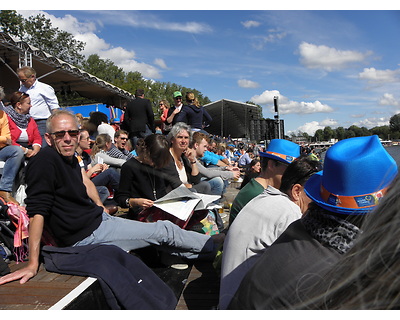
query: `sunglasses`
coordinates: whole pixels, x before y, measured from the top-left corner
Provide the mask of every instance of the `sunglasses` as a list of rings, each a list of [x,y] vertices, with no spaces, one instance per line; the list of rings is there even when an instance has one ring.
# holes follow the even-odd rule
[[[182,100],[182,97],[175,97],[175,100]]]
[[[21,92],[19,92],[20,94],[20,96],[17,102],[21,102],[21,100],[23,100],[25,98],[29,97],[29,95],[25,93]]]
[[[28,80],[30,79],[28,78],[32,78],[32,75],[30,76],[26,79],[20,79],[19,78],[20,82],[24,83]]]
[[[75,138],[79,135],[80,131],[78,130],[69,130],[67,131],[63,130],[61,131],[53,132],[48,134],[54,135],[56,139],[60,139],[64,138],[65,134],[68,133],[71,138]]]
[[[128,140],[128,138],[122,137],[118,138],[121,140]]]

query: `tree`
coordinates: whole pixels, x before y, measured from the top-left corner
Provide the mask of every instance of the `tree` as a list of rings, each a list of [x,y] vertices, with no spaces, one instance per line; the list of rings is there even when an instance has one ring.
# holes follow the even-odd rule
[[[330,126],[328,126],[324,128],[323,133],[324,139],[325,141],[329,141],[331,139],[335,138],[335,133]]]
[[[73,35],[65,31],[62,31],[57,28],[52,26],[51,20],[47,18],[42,14],[31,16],[27,19],[25,19],[15,11],[9,10],[0,10],[0,25],[3,31],[44,51],[58,58],[79,67],[84,58],[84,57],[80,52],[84,49],[85,43],[74,39]]]
[[[371,129],[370,128],[370,132],[374,135],[378,135],[381,139],[385,140],[389,138],[390,132],[389,126],[378,126],[380,127],[375,127]]]
[[[21,40],[24,34],[24,19],[21,15],[17,14],[15,10],[1,10],[0,13],[0,25],[2,32],[6,33],[17,38]]]
[[[336,130],[336,137],[338,140],[342,140],[345,139],[346,135],[345,137],[346,132],[345,134],[345,129],[342,127],[338,127]]]
[[[82,68],[87,72],[103,80],[112,84],[117,85],[118,80],[120,85],[121,83],[125,82],[125,75],[123,69],[118,67],[109,59],[105,60],[101,59],[97,54],[91,54],[82,64]]]
[[[318,129],[318,131],[317,129],[314,135],[315,141],[323,141],[324,139],[324,131],[322,129]]]
[[[390,118],[389,123],[389,127],[391,132],[395,132],[400,131],[400,113],[395,115],[394,115]]]

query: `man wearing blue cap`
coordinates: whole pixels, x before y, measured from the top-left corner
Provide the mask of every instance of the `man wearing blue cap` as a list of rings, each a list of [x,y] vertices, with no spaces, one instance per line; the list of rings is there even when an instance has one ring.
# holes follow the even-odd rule
[[[269,185],[277,189],[279,189],[281,182],[281,178],[287,167],[291,163],[300,156],[300,146],[297,144],[287,140],[281,139],[273,139],[268,146],[266,152],[259,152],[261,159],[261,172],[259,176],[250,180],[240,191],[235,198],[232,204],[230,212],[229,225],[231,225],[242,208],[252,199],[263,192]]]
[[[313,201],[303,218],[292,223],[280,237],[268,248],[257,262],[246,275],[229,306],[230,309],[289,309],[296,308],[315,283],[323,277],[329,270],[353,245],[354,241],[361,232],[360,227],[365,215],[372,211],[383,196],[398,172],[397,164],[382,146],[377,136],[371,136],[347,139],[340,141],[328,149],[324,163],[324,169],[311,177],[306,183],[304,188],[306,193]]]

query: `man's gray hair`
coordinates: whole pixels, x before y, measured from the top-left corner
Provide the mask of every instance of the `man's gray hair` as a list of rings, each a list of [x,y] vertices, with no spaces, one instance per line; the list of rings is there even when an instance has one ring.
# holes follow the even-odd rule
[[[70,116],[75,122],[78,130],[79,128],[79,121],[75,114],[67,110],[63,109],[57,109],[52,112],[52,113],[48,118],[46,122],[46,131],[47,133],[51,133],[53,132],[52,127],[51,120],[59,116],[66,115]]]

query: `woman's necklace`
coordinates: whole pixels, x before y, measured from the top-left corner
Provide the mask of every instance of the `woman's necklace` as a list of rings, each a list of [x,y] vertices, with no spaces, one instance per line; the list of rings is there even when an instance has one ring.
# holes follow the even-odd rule
[[[147,167],[146,166],[146,170],[149,177],[149,181],[150,181],[153,192],[154,198],[154,200],[157,200],[156,191],[155,179],[156,179],[154,172],[154,168],[152,168],[152,178],[151,175],[149,172],[149,168]]]

